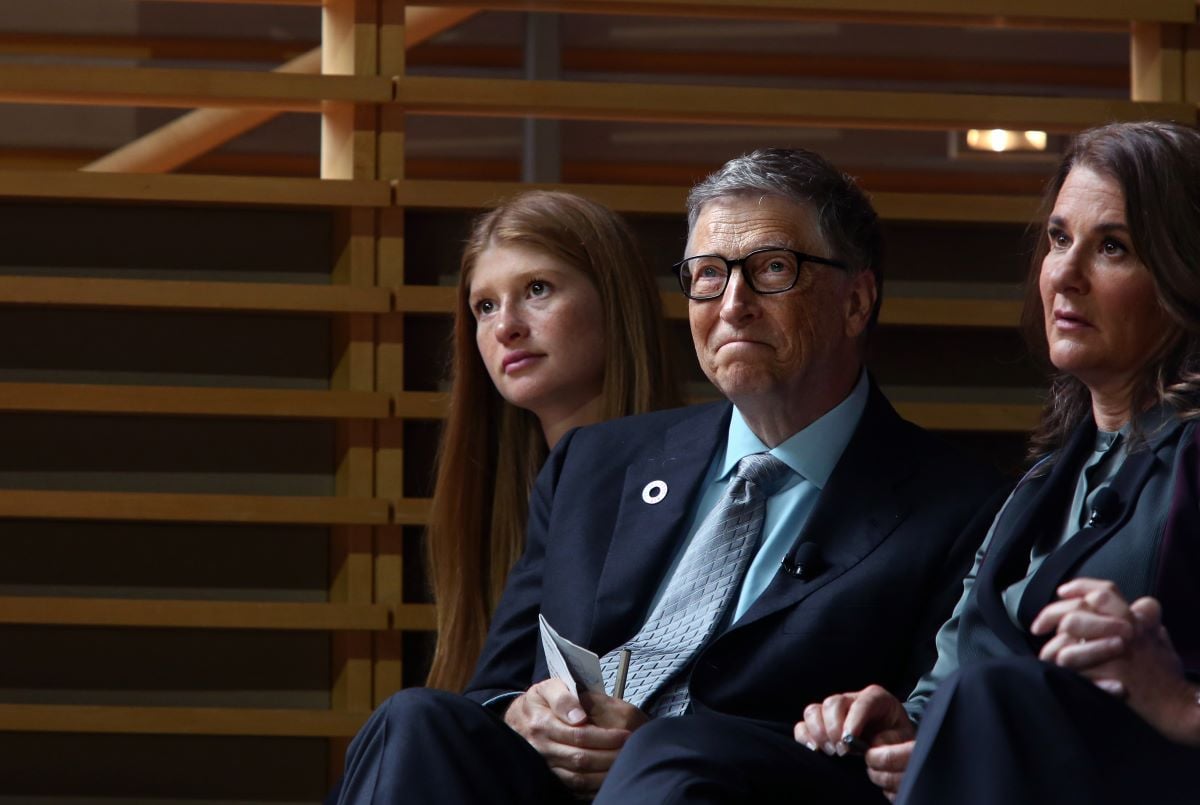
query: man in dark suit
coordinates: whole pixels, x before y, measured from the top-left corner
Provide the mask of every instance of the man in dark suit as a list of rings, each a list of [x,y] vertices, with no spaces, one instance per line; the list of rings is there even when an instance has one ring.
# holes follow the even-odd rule
[[[980,537],[997,479],[897,415],[864,371],[862,357],[880,302],[880,238],[876,213],[852,180],[809,151],[763,150],[734,160],[693,189],[689,199],[689,241],[679,272],[699,364],[727,401],[610,422],[570,433],[555,447],[531,498],[527,551],[510,575],[476,673],[464,697],[432,691],[403,691],[378,710],[349,750],[344,802],[568,802],[580,795],[607,801],[763,801],[794,796],[789,783],[795,767],[814,767],[808,793],[817,796],[826,777],[845,800],[845,781],[860,779],[864,802],[880,797],[861,774],[792,742],[790,731],[808,701],[877,678],[905,691],[931,658],[933,633],[947,614]],[[600,654],[609,677],[621,647],[632,650],[630,702],[600,694],[575,695],[549,674],[539,640],[539,613],[563,636]]]

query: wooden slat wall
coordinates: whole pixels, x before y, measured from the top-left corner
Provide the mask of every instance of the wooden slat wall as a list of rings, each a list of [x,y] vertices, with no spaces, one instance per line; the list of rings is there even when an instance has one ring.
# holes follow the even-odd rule
[[[445,394],[406,383],[405,363],[428,344],[409,342],[413,328],[428,318],[446,320],[453,294],[406,269],[407,221],[415,213],[465,215],[525,186],[500,182],[415,180],[405,178],[404,123],[406,113],[636,120],[911,129],[1001,125],[1067,132],[1108,119],[1166,117],[1194,122],[1200,90],[1200,50],[1192,47],[1196,9],[1191,0],[1064,0],[1050,7],[1039,0],[857,0],[853,3],[812,0],[617,0],[469,3],[480,8],[535,8],[568,12],[840,19],[942,24],[1004,16],[1024,25],[1060,28],[1134,23],[1133,94],[1125,101],[954,95],[423,78],[404,75],[404,4],[390,0],[324,0],[324,76],[309,76],[201,70],[102,69],[44,65],[0,66],[0,102],[245,107],[320,113],[324,122],[320,179],[118,175],[49,171],[0,170],[0,200],[9,205],[103,205],[135,222],[149,208],[303,212],[324,217],[333,235],[325,275],[311,281],[225,281],[9,271],[0,274],[0,313],[55,311],[117,316],[293,317],[329,325],[329,366],[320,388],[278,388],[253,385],[80,381],[0,375],[0,416],[89,422],[178,423],[199,433],[216,423],[322,423],[332,428],[328,494],[288,492],[286,479],[271,494],[234,490],[72,485],[44,489],[0,468],[0,532],[14,537],[43,526],[100,534],[99,529],[273,528],[320,529],[328,549],[328,585],[318,602],[88,594],[86,588],[56,595],[53,583],[15,591],[0,583],[0,635],[52,634],[54,630],[234,632],[328,634],[329,680],[324,707],[195,706],[19,701],[0,701],[0,736],[101,734],[326,740],[329,771],[302,796],[313,800],[338,773],[346,742],[374,706],[404,683],[406,634],[433,628],[432,607],[405,594],[404,529],[424,524],[429,501],[404,491],[408,426],[443,416]],[[881,324],[960,338],[1013,329],[1020,305],[1013,297],[968,290],[970,276],[941,288],[898,286],[888,293]],[[897,396],[901,413],[930,428],[959,432],[1021,434],[1037,419],[1034,401],[933,391]],[[1015,225],[1031,220],[1037,200],[1027,197],[878,192],[877,205],[889,223],[925,225]],[[679,219],[686,187],[558,185],[596,198],[634,216]],[[667,313],[678,324],[686,315],[681,298],[664,290]],[[167,530],[160,550],[169,563],[173,533]]]

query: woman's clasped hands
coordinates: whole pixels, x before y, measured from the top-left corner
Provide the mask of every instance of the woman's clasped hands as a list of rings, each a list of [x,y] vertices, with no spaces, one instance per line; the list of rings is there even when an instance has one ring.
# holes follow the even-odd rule
[[[1080,577],[1057,588],[1059,599],[1044,608],[1030,626],[1033,635],[1053,635],[1038,654],[1042,660],[1076,671],[1110,694],[1125,700],[1128,706],[1170,740],[1197,745],[1200,741],[1196,728],[1200,722],[1200,703],[1196,688],[1185,678],[1179,657],[1162,622],[1162,609],[1157,599],[1145,596],[1128,604],[1113,582]]]

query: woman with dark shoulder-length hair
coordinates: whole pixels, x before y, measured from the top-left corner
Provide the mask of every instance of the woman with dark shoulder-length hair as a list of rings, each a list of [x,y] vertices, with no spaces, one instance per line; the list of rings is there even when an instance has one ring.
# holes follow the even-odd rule
[[[1195,803],[1200,795],[1192,770],[1200,763],[1200,409],[1200,132],[1178,124],[1146,122],[1108,125],[1079,134],[1048,187],[1039,242],[1032,263],[1025,321],[1035,351],[1047,357],[1054,372],[1044,416],[1030,443],[1034,464],[996,517],[952,618],[938,634],[938,662],[903,703],[877,685],[810,705],[794,732],[798,742],[829,752],[865,751],[866,772],[888,798],[905,803]]]
[[[462,256],[455,311],[449,412],[442,434],[427,542],[437,615],[437,645],[428,685],[458,691],[469,679],[486,635],[490,614],[503,588],[506,575],[522,551],[529,493],[550,448],[570,428],[680,404],[678,389],[668,358],[658,290],[623,219],[601,204],[567,193],[534,191],[511,198],[475,221]]]

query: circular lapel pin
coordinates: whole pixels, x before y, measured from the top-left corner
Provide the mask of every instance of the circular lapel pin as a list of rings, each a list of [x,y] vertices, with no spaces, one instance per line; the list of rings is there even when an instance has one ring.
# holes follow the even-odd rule
[[[659,503],[666,497],[668,490],[667,484],[661,480],[654,480],[645,485],[642,491],[642,498],[645,503],[653,505]]]

